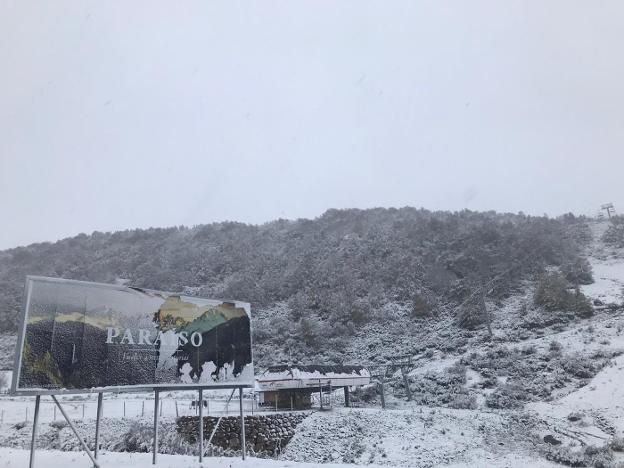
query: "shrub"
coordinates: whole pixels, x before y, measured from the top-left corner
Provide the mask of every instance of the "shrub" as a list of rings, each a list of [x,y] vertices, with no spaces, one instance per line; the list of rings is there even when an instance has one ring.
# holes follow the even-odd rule
[[[126,452],[138,452],[143,453],[148,452],[152,449],[153,439],[153,427],[150,425],[145,425],[135,421],[121,439],[112,450]],[[196,447],[184,440],[182,436],[171,426],[161,426],[159,436],[159,452],[166,454],[191,454],[196,452]]]
[[[551,312],[558,311],[568,311],[573,312],[581,317],[588,317],[593,315],[593,307],[588,299],[582,294],[577,287],[574,292],[569,291],[568,283],[562,274],[554,272],[544,274],[539,278],[534,300],[536,305],[543,307],[546,310]]]
[[[560,352],[562,349],[562,345],[558,341],[554,340],[550,342],[549,346],[549,350],[553,352]]]
[[[420,294],[416,294],[412,301],[412,306],[411,313],[412,317],[417,318],[421,318],[429,316],[431,312],[431,307],[427,300]]]
[[[577,257],[571,261],[564,263],[561,267],[561,271],[567,281],[573,284],[580,284],[585,285],[594,283],[591,265],[586,258]]]
[[[610,449],[616,452],[624,452],[624,438],[615,436],[617,437],[613,437],[609,443],[609,445]]]
[[[428,372],[423,375],[412,377],[413,381],[410,385],[413,400],[419,404],[425,405],[444,406],[448,406],[461,395],[468,399],[468,392],[464,385],[466,381],[466,367],[458,362],[442,372]],[[402,391],[402,382],[397,382],[396,387],[396,391]]]
[[[544,449],[544,454],[547,459],[567,466],[576,467],[610,468],[621,465],[614,465],[613,455],[608,446],[599,447],[587,446],[583,450],[574,449],[564,445],[548,446]]]
[[[478,408],[477,400],[475,395],[459,394],[453,398],[449,404],[449,408],[460,409],[467,409],[474,410]]]
[[[603,236],[602,240],[607,244],[613,247],[620,248],[624,248],[624,216],[618,216],[613,218],[612,219],[612,223],[607,230]]]
[[[486,406],[498,409],[519,409],[523,407],[525,402],[529,400],[528,392],[523,386],[516,383],[508,383],[498,387],[492,394],[491,394],[486,397]]]
[[[586,446],[584,452],[585,458],[587,465],[597,468],[609,468],[613,466],[613,456],[608,446],[597,447],[593,446]]]
[[[570,449],[570,447],[561,445],[555,446],[549,445],[544,448],[544,454],[545,458],[556,463],[572,467],[587,467],[586,458],[584,453],[580,451]]]
[[[151,450],[153,438],[153,430],[150,426],[143,425],[137,422],[132,424],[122,439],[123,445],[116,448],[116,450],[128,452],[138,452],[145,453]]]
[[[49,426],[55,429],[60,430],[66,427],[67,427],[68,423],[66,421],[62,420],[56,420],[58,421],[53,421],[49,423]]]
[[[562,360],[562,366],[566,372],[578,378],[586,379],[591,378],[597,373],[598,369],[595,363],[589,358],[585,358],[577,355],[575,356],[570,356]]]

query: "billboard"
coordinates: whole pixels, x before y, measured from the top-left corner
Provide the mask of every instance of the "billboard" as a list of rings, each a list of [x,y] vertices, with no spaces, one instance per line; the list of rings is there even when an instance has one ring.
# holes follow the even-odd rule
[[[220,301],[129,287],[60,279],[28,276],[26,280],[24,307],[17,347],[12,389],[16,393],[71,393],[87,391],[198,387],[228,388],[253,385],[254,375],[251,346],[250,307],[248,303]]]

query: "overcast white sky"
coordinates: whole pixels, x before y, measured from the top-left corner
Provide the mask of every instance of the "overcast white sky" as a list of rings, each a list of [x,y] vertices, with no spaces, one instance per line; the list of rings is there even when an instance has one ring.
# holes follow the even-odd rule
[[[545,1],[319,1],[69,1],[2,0],[0,8],[0,249],[78,234],[150,226],[190,225],[225,220],[259,223],[277,218],[316,217],[329,208],[390,206],[507,211],[557,215],[569,211],[594,214],[601,203],[612,201],[624,212],[624,1]]]

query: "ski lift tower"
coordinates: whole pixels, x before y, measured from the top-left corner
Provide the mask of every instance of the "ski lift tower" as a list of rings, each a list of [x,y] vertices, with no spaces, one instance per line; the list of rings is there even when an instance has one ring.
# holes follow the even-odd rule
[[[601,206],[601,210],[605,210],[607,213],[609,220],[615,211],[613,203],[606,203],[608,204],[604,204]]]

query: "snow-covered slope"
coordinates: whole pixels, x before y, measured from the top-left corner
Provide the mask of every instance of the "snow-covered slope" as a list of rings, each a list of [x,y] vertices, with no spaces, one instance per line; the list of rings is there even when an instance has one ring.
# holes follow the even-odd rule
[[[616,357],[585,386],[554,401],[530,403],[527,408],[559,428],[566,435],[574,435],[568,442],[573,446],[580,444],[603,445],[614,436],[621,437],[624,433],[624,354]],[[617,306],[619,309],[606,307],[595,316],[588,327],[564,332],[555,338],[567,348],[573,347],[589,352],[598,350],[620,352],[624,349],[624,317],[621,310],[623,300],[624,274],[624,251],[610,248],[600,241],[609,223],[601,222],[592,224],[594,241],[589,250],[588,257],[593,269],[595,283],[582,287],[583,293],[598,304]]]

